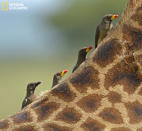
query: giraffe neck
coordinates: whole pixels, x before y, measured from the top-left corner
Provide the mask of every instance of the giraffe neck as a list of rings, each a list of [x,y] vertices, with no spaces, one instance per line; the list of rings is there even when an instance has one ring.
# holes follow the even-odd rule
[[[142,0],[130,0],[129,4],[120,21],[118,26],[111,32],[91,55],[85,63],[79,67],[78,71],[72,74],[68,79],[61,83],[50,91],[46,92],[36,101],[31,104],[24,110],[0,122],[0,129],[25,130],[46,130],[50,131],[53,130],[70,131],[81,130],[88,131],[97,130],[104,131],[102,130],[113,131],[129,131],[133,130],[140,131],[142,130],[142,101],[141,103],[142,95],[142,61],[141,63],[142,55],[142,41],[141,37],[142,31]]]

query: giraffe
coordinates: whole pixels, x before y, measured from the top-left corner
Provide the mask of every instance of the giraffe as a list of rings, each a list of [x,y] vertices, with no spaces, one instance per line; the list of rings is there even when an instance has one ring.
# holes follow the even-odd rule
[[[42,95],[34,102],[27,106],[27,108],[7,118],[0,121],[0,131],[69,131],[142,131],[142,59],[142,16],[142,0],[130,0],[118,24],[114,30],[112,30],[85,62],[81,65],[75,73],[71,74],[71,76],[67,79],[62,82],[49,91],[46,92]]]

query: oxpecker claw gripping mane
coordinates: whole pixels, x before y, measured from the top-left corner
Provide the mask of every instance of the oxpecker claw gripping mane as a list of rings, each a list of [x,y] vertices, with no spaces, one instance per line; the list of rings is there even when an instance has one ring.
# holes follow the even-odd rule
[[[142,131],[142,20],[140,16],[142,16],[142,0],[130,0],[127,7],[122,16],[119,23],[116,28],[110,32],[101,43],[85,62],[67,79],[59,84],[54,88],[52,90],[45,93],[37,100],[31,104],[25,109],[5,119],[0,121],[0,130],[19,131],[88,131]]]

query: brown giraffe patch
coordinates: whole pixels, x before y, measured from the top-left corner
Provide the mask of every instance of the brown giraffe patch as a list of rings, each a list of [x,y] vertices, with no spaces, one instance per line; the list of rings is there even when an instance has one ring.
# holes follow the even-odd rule
[[[60,120],[70,124],[74,124],[78,122],[80,120],[81,116],[82,115],[73,108],[67,107],[65,108],[59,113],[58,114],[56,118],[56,120]]]
[[[111,108],[106,108],[98,115],[106,121],[111,122],[109,123],[119,124],[123,123],[123,118],[122,120],[121,114],[117,109]]]
[[[142,95],[142,87],[141,87],[138,93],[140,95]]]
[[[27,126],[23,126],[16,128],[13,130],[11,131],[39,131],[33,127],[35,126],[29,125],[25,125]]]
[[[46,131],[72,131],[72,128],[64,126],[60,126],[56,124],[52,124],[49,123],[45,124],[44,124],[42,128]]]
[[[55,96],[56,96],[61,99],[67,102],[69,102],[73,101],[73,100],[76,96],[76,94],[72,92],[69,88],[67,83],[63,83],[61,84],[57,87],[52,90],[51,93]]]
[[[139,7],[136,11],[136,12],[131,18],[135,21],[139,23],[139,25],[142,25],[142,16],[141,18],[142,14],[142,7]]]
[[[142,46],[142,36],[141,38],[142,34],[142,30],[138,29],[128,25],[124,24],[122,29],[123,33],[123,37],[126,41],[127,40],[128,43],[127,43],[129,47],[129,50],[139,50]]]
[[[98,89],[99,87],[98,81],[99,83],[98,75],[98,71],[93,68],[94,67],[89,66],[84,68],[83,68],[81,72],[80,72],[74,76],[72,77],[70,81],[77,90],[81,93],[83,93],[87,91],[87,86],[89,86],[93,89]]]
[[[93,58],[93,61],[97,63],[99,66],[104,67],[109,64],[113,62],[112,61],[116,58],[116,55],[119,55],[121,52],[122,46],[121,48],[120,42],[116,39],[110,39],[112,40],[108,40],[105,44],[104,42],[104,45],[100,46],[95,55]]]
[[[139,66],[142,67],[142,54],[138,55],[135,55],[135,59],[138,64],[139,62]]]
[[[2,120],[4,121],[0,121],[0,129],[7,129],[9,126],[8,122],[9,124],[9,121],[7,120]]]
[[[130,66],[126,64],[121,62],[121,63],[116,64],[114,67],[107,71],[109,72],[105,75],[105,83],[104,85],[107,90],[110,86],[116,86],[118,84],[123,85],[123,87],[124,91],[130,94],[134,93],[138,86],[140,85],[142,76],[140,73],[136,72],[137,69],[136,68],[135,64],[132,66]]]
[[[48,98],[46,98],[37,102],[30,107],[35,108],[48,102]]]
[[[106,126],[103,124],[102,124],[99,122],[89,117],[81,126],[82,129],[83,127],[84,131],[103,131]]]
[[[132,131],[128,128],[124,127],[120,127],[116,128],[112,128],[111,131]]]
[[[52,102],[48,102],[50,103],[47,103],[38,107],[34,109],[38,116],[38,121],[42,121],[46,119],[48,119],[48,118],[54,111],[58,109],[60,105],[58,103]]]
[[[115,92],[111,91],[110,91],[107,97],[108,97],[108,100],[112,103],[117,103],[121,102],[121,95]]]
[[[142,131],[142,126],[141,128],[139,128],[135,131]]]
[[[96,94],[92,94],[90,95],[89,95],[85,97],[84,97],[80,100],[77,102],[77,105],[86,112],[93,112],[97,110],[101,105],[101,96]]]
[[[15,123],[19,123],[32,122],[32,117],[31,117],[29,112],[25,111],[23,112],[21,112],[11,117]]]
[[[128,115],[130,119],[130,123],[133,124],[135,124],[139,122],[142,122],[142,104],[141,104],[137,101],[131,103],[130,102],[125,104],[126,107],[128,111]]]

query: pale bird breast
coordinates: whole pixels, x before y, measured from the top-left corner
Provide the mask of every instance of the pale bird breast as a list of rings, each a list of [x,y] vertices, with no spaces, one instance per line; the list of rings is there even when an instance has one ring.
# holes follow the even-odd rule
[[[32,101],[36,100],[38,96],[34,94],[32,95],[31,95],[29,99]]]

